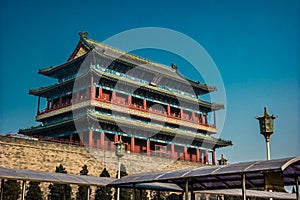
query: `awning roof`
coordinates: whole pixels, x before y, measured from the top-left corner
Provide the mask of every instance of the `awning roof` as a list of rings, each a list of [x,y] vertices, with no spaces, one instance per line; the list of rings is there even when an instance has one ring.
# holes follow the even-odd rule
[[[93,186],[97,186],[104,187],[110,183],[112,183],[115,179],[112,178],[100,177],[87,176],[83,175],[68,174],[49,172],[41,172],[29,170],[20,170],[14,169],[0,168],[0,178],[3,179],[9,179],[20,180],[31,181],[48,182],[64,184],[88,185]]]
[[[20,170],[16,169],[0,168],[0,179],[10,179],[17,180],[32,181],[47,182],[63,184],[67,184],[84,185],[104,187],[116,180],[115,178],[100,177],[80,175],[49,172],[43,172],[28,170]],[[140,189],[148,189],[164,191],[172,191],[179,192],[184,191],[180,187],[174,184],[162,183],[142,183],[135,185],[135,188]],[[123,187],[127,187],[132,188],[131,184]]]
[[[282,199],[286,200],[291,199],[296,199],[296,195],[294,192],[294,194],[282,192],[273,192],[254,190],[246,190],[247,197],[256,197],[267,198]],[[221,189],[219,190],[205,190],[199,191],[199,193],[206,194],[222,195],[235,196],[242,196],[242,189]]]
[[[242,174],[245,174],[246,178],[246,188],[260,187],[264,187],[264,174],[272,172],[283,172],[284,185],[294,185],[296,176],[300,181],[300,157],[295,157],[293,158],[285,158],[266,161],[258,161],[239,163],[221,166],[206,166],[197,168],[166,171],[147,173],[136,174],[124,177],[121,179],[115,181],[110,185],[115,186],[152,182],[161,182],[174,183],[184,189],[186,181],[187,179],[189,183],[189,188],[195,191],[200,190],[222,189],[235,188],[242,188]]]

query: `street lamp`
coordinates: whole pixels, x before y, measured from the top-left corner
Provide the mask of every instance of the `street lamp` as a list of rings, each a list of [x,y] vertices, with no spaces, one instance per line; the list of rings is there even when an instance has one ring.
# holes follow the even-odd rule
[[[125,145],[129,144],[128,143],[124,143],[122,140],[122,136],[121,135],[119,141],[114,143],[114,144],[116,147],[115,154],[118,158],[118,179],[120,179],[121,167],[121,163],[120,159],[125,155]],[[118,186],[117,191],[117,200],[120,200],[120,189]]]
[[[270,137],[273,132],[273,126],[274,122],[273,122],[276,117],[276,116],[273,115],[271,116],[268,114],[267,109],[268,108],[264,107],[264,115],[259,117],[256,117],[257,120],[259,120],[260,132],[265,138],[266,142],[267,158],[267,160],[270,160],[270,148],[269,144],[270,140]]]

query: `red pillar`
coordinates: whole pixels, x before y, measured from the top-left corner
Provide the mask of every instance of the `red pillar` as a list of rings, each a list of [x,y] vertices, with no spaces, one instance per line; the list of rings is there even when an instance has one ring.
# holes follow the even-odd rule
[[[116,99],[116,92],[114,90],[112,93],[112,100],[110,101],[114,102]]]
[[[103,99],[102,98],[103,94],[102,96],[103,93],[103,90],[100,86],[98,90],[99,92],[99,98]]]
[[[100,135],[100,148],[104,149],[105,141],[105,136],[104,132],[101,132]]]
[[[128,99],[128,105],[131,106],[132,102],[132,98],[129,94]]]
[[[206,149],[205,154],[205,163],[203,164],[209,164],[208,151]]]
[[[216,165],[216,162],[215,151],[210,152],[212,153],[212,165]]]
[[[174,159],[175,159],[175,148],[174,144],[171,144],[171,158]]]
[[[118,135],[116,133],[114,136],[114,142],[117,143],[118,141]]]
[[[195,121],[195,114],[196,113],[192,112],[192,120]]]
[[[133,137],[131,137],[131,152],[134,153],[135,153],[135,138]]]
[[[40,96],[38,96],[38,101],[37,110],[37,114],[41,113],[40,112]]]
[[[80,134],[79,132],[80,143],[81,145],[84,144],[84,136],[82,132]]]
[[[209,123],[207,122],[209,122],[208,118],[208,114],[206,115],[205,116],[205,124],[208,125]]]
[[[147,103],[146,99],[143,99],[143,108],[146,109],[147,109]]]
[[[93,147],[94,143],[93,138],[93,131],[91,130],[89,130],[89,147]]]
[[[181,120],[183,117],[183,111],[184,110],[180,109],[180,116]]]
[[[202,163],[203,163],[202,154],[201,150],[199,148],[199,162]]]
[[[184,147],[184,160],[187,161],[189,160],[188,156],[187,147]]]
[[[167,105],[167,115],[170,115],[171,113],[170,105]]]
[[[147,144],[147,148],[146,151],[148,152],[146,152],[149,157],[150,155],[150,140],[148,138],[147,142],[146,146]]]
[[[198,149],[196,149],[196,162],[200,162],[200,150]]]
[[[204,118],[203,114],[200,114],[200,124],[204,124]]]

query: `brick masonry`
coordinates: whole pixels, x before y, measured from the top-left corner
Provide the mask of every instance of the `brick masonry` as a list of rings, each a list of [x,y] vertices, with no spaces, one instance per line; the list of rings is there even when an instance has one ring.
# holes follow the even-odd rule
[[[106,166],[112,178],[116,176],[117,166],[117,159],[114,152],[110,151],[106,151],[99,149],[89,149],[83,146],[79,146],[43,141],[28,140],[24,139],[10,137],[0,136],[0,167],[6,168],[25,169],[50,172],[54,172],[56,167],[60,164],[62,164],[70,174],[78,174],[85,163],[88,167],[89,175],[95,176],[99,176],[105,165]],[[165,158],[156,157],[152,157],[144,155],[134,154],[127,154],[122,158],[122,162],[126,166],[126,170],[128,174],[153,171],[197,167],[201,166],[201,164],[184,161],[176,161]],[[44,191],[48,186],[47,184],[43,184]],[[73,194],[76,193],[77,189],[73,189]]]

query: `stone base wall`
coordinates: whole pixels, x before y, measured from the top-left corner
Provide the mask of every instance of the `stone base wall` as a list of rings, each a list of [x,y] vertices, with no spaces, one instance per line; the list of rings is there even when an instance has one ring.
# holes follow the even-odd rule
[[[78,174],[84,164],[87,165],[89,171],[89,175],[94,176],[99,176],[105,166],[112,177],[116,177],[117,165],[117,158],[114,152],[97,149],[93,149],[80,146],[43,141],[37,141],[10,137],[0,136],[0,167],[6,168],[23,169],[50,172],[54,172],[57,166],[61,164],[65,167],[69,174]],[[121,161],[125,165],[127,174],[132,174],[142,172],[146,172],[164,170],[197,167],[201,166],[203,164],[184,161],[176,161],[165,158],[157,157],[151,157],[146,155],[136,154],[126,154]],[[43,183],[42,187],[45,197],[47,194],[47,188],[50,183]],[[73,186],[73,196],[77,190],[77,186]],[[94,192],[96,188],[92,188]]]

